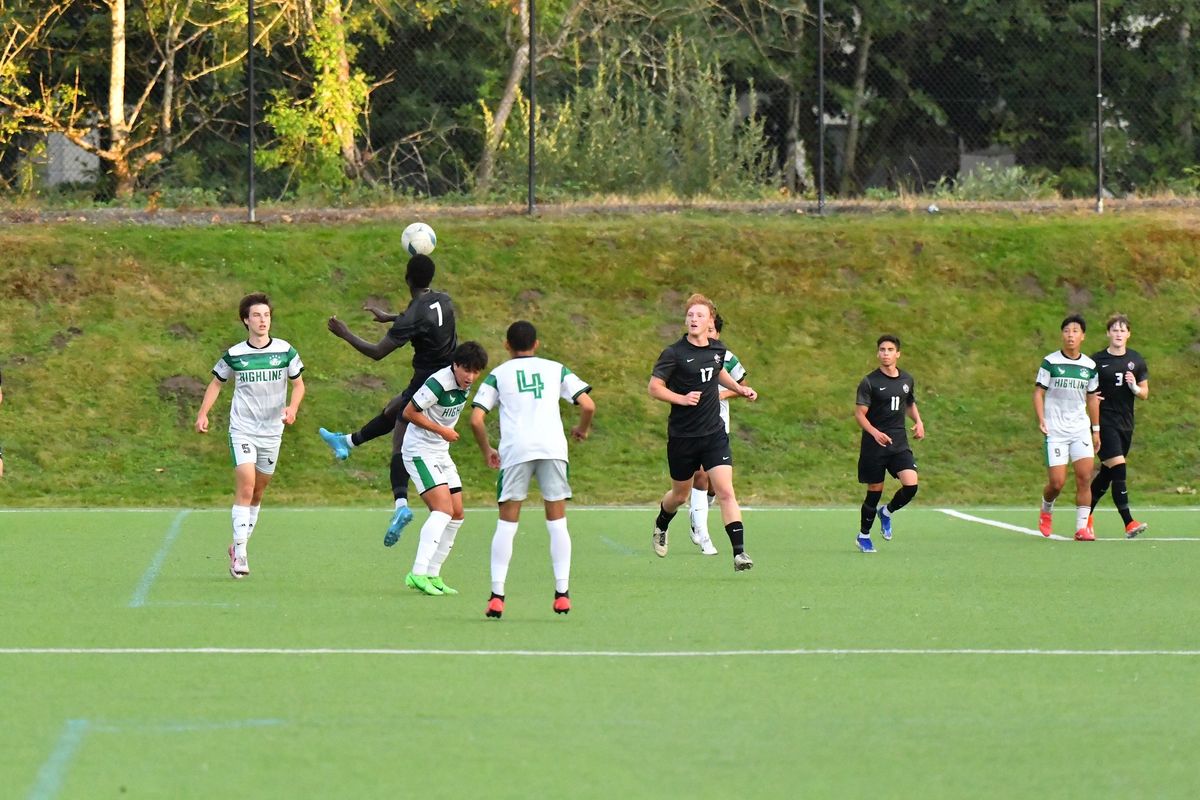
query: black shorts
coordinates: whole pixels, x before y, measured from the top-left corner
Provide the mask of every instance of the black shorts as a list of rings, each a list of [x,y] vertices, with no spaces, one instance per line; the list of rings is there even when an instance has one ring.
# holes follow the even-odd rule
[[[407,387],[398,395],[392,398],[384,409],[383,414],[399,422],[402,416],[403,410],[423,384],[436,372],[442,368],[416,371]]]
[[[1101,425],[1100,436],[1100,447],[1098,455],[1101,462],[1119,456],[1126,456],[1131,447],[1133,432],[1132,428],[1127,429],[1119,426]]]
[[[707,470],[717,466],[733,466],[733,460],[727,432],[721,431],[707,436],[668,438],[667,453],[670,476],[675,481],[689,481],[700,466]]]
[[[860,455],[858,463],[858,479],[860,483],[869,484],[882,483],[885,477],[885,471],[895,478],[901,471],[917,469],[914,455],[910,449],[892,452],[871,442],[870,447],[865,444],[860,450]]]

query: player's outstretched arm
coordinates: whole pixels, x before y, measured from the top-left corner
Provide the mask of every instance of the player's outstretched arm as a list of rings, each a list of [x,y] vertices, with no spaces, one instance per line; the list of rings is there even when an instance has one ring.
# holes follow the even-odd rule
[[[583,393],[575,400],[580,409],[579,423],[571,430],[571,435],[577,441],[583,441],[588,437],[595,411],[595,402],[588,393]]]
[[[283,409],[282,416],[283,422],[287,425],[294,424],[301,403],[306,393],[306,388],[302,376],[297,376],[292,382],[290,403]]]
[[[344,340],[365,356],[377,361],[385,357],[400,346],[396,341],[386,334],[377,343],[373,344],[357,336],[351,332],[346,324],[335,316],[328,319],[327,327],[334,335]]]
[[[391,323],[398,319],[400,315],[386,312],[377,306],[369,305],[364,305],[362,309],[372,314],[375,322],[382,323]]]
[[[208,433],[209,425],[208,415],[218,396],[222,386],[222,382],[214,377],[206,388],[198,414],[195,423],[195,430],[199,433]]]

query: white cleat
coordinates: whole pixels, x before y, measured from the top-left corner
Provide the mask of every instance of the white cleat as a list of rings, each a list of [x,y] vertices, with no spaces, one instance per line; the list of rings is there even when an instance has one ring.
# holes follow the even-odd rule
[[[235,553],[235,547],[231,544],[229,549],[230,565],[230,574],[235,579],[239,579],[247,576],[251,573],[248,567],[248,561],[246,556],[237,556]]]
[[[703,555],[709,556],[718,554],[718,551],[715,547],[710,537],[706,532],[700,537],[700,541],[697,543]]]
[[[652,537],[652,543],[655,554],[659,557],[666,557],[668,550],[668,538],[667,531],[660,529],[655,525]]]
[[[735,571],[744,571],[753,568],[754,564],[749,555],[743,552],[735,555],[733,561]]]

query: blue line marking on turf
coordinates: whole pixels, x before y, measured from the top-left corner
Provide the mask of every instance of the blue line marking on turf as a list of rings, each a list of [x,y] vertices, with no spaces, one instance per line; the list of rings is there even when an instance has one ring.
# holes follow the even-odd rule
[[[605,536],[600,536],[601,541],[609,547],[625,555],[636,555],[636,551],[629,547]]]
[[[57,795],[61,788],[67,771],[89,728],[89,721],[85,719],[73,719],[68,721],[52,753],[39,770],[35,784],[27,796],[31,800],[49,800]]]
[[[129,607],[134,608],[143,607],[150,590],[162,568],[168,554],[174,542],[180,533],[183,521],[191,511],[186,509],[179,512],[171,524],[163,542],[147,570],[143,575],[129,603]]]

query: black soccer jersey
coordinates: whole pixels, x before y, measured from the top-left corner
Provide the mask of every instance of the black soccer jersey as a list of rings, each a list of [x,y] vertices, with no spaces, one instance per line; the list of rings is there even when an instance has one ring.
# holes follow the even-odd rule
[[[720,414],[719,389],[718,377],[723,367],[726,349],[720,341],[710,338],[706,346],[695,346],[685,336],[663,350],[653,369],[652,375],[663,380],[672,393],[685,394],[695,391],[703,392],[697,406],[684,406],[672,404],[668,421],[668,437],[697,437],[725,431]]]
[[[1133,372],[1137,383],[1148,379],[1148,368],[1145,361],[1136,351],[1129,349],[1121,356],[1111,354],[1105,348],[1092,356],[1097,366],[1100,391],[1103,398],[1100,404],[1100,422],[1102,426],[1109,425],[1132,431],[1134,424],[1134,406],[1135,398],[1125,381],[1125,371]]]
[[[914,378],[901,369],[896,377],[888,377],[879,368],[862,378],[857,390],[856,404],[868,407],[867,419],[872,425],[892,438],[892,444],[887,448],[890,453],[908,449],[905,421],[906,412],[909,406],[916,403]],[[864,429],[861,441],[875,444],[874,439]]]
[[[441,292],[430,290],[414,298],[401,316],[396,319],[387,335],[401,346],[411,341],[414,352],[412,365],[415,370],[435,370],[450,365],[457,343],[454,307],[449,295]]]

